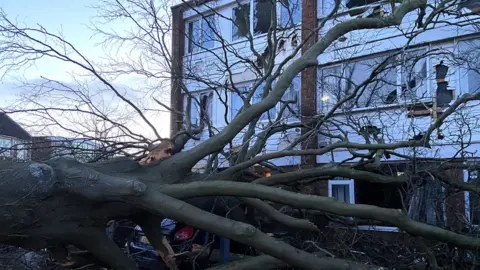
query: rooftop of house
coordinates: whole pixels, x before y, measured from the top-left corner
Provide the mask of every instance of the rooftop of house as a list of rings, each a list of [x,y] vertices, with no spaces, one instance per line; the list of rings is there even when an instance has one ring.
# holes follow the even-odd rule
[[[8,136],[11,137],[23,140],[31,140],[31,135],[16,122],[10,117],[6,114],[0,112],[0,135]]]

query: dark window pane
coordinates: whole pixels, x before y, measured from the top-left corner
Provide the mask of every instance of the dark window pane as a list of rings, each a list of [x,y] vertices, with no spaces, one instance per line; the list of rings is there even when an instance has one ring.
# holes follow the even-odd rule
[[[244,4],[233,9],[233,19],[232,40],[236,40],[242,38],[242,37],[246,37],[249,31],[250,19],[249,21],[250,11],[250,4]]]
[[[254,9],[255,7],[254,14],[254,34],[258,34],[267,33],[272,21],[272,11],[275,7],[274,3],[270,0],[255,0],[254,2],[255,4]]]
[[[332,198],[333,196],[336,200],[347,203],[351,203],[350,200],[349,184],[333,184],[332,187]]]
[[[402,186],[395,184],[372,183],[370,182],[360,181],[356,183],[357,197],[357,203],[364,204],[373,205],[386,208],[401,209],[403,208],[401,195],[402,193]]]

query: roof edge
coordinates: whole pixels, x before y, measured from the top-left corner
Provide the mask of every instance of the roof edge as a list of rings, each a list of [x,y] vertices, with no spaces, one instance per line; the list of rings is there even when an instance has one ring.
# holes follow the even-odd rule
[[[14,120],[6,113],[4,112],[0,112],[0,114],[4,114],[5,116],[9,118],[9,120],[10,120],[23,131],[27,134],[30,140],[34,137],[33,136],[19,124]]]

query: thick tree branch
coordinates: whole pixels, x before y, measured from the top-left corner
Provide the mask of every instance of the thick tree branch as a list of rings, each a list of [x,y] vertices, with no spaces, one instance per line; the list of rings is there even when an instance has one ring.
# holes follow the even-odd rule
[[[89,199],[96,200],[112,199],[116,197],[139,195],[143,194],[147,188],[145,184],[137,180],[128,180],[101,173],[73,159],[58,159],[48,163],[55,170],[57,179],[62,179],[59,184],[60,190],[65,190],[85,197]],[[38,167],[39,165],[34,165]]]
[[[370,182],[379,183],[404,183],[408,178],[404,176],[398,177],[387,176],[374,173],[366,171],[362,171],[348,168],[344,167],[328,168],[316,167],[318,168],[307,169],[274,175],[270,177],[261,178],[254,181],[253,183],[271,186],[291,183],[294,182],[310,178],[326,176],[335,177],[342,177],[350,179],[356,179]]]
[[[321,155],[329,153],[334,150],[346,148],[347,149],[370,150],[393,149],[408,147],[420,146],[423,145],[423,141],[406,141],[402,142],[388,144],[365,144],[359,143],[341,142],[335,143],[319,149],[293,150],[288,150],[280,151],[258,156],[249,160],[230,167],[224,171],[220,173],[221,177],[230,175],[238,171],[243,170],[258,163],[262,161],[283,157],[290,156],[318,155]]]
[[[266,217],[270,218],[279,223],[287,226],[293,228],[305,230],[310,231],[318,231],[318,227],[312,223],[308,220],[295,218],[282,213],[273,207],[269,205],[269,204],[257,199],[242,197],[240,200],[246,204],[253,207],[264,214]]]
[[[123,252],[112,240],[108,238],[104,231],[100,229],[81,229],[81,231],[77,233],[72,233],[71,237],[75,243],[80,245],[84,248],[88,250],[96,257],[101,261],[105,263],[114,269],[124,270],[128,270],[137,269],[136,263],[128,258]]]
[[[260,255],[260,256],[249,258],[242,260],[209,268],[208,270],[229,270],[233,269],[238,270],[258,270],[277,269],[289,266],[288,264],[282,261],[268,255]],[[335,268],[328,268],[332,266],[332,259],[328,258],[323,258],[319,259],[320,263],[317,265],[317,269],[343,269],[348,270],[361,269],[376,270],[380,270],[385,269],[382,267],[365,265],[358,263],[352,262],[345,260],[344,261],[338,260],[338,264],[333,267]]]
[[[388,209],[370,205],[356,204],[348,204],[337,201],[333,198],[301,194],[261,185],[223,181],[212,181],[208,182],[197,182],[186,184],[170,185],[162,188],[161,192],[177,198],[183,199],[204,196],[235,196],[256,198],[284,204],[300,208],[324,211],[330,213],[338,215],[370,219],[375,220],[382,221],[397,227],[411,234],[448,243],[468,249],[476,249],[480,248],[480,240],[459,234],[434,226],[415,221],[411,219],[399,209]]]
[[[199,229],[211,232],[217,235],[229,238],[248,245],[282,260],[293,266],[305,269],[318,270],[317,265],[324,265],[329,269],[337,269],[338,264],[345,265],[344,261],[336,259],[323,260],[280,241],[276,241],[253,226],[240,222],[235,221],[215,215],[197,208],[187,203],[152,190],[148,190],[139,200],[135,199],[129,202],[135,203],[153,213],[169,217],[175,220],[180,220]]]

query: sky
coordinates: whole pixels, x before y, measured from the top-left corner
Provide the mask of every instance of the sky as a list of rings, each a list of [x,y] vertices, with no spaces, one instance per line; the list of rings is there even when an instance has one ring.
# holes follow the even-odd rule
[[[40,1],[30,0],[2,0],[0,6],[11,20],[16,20],[30,26],[41,25],[51,32],[57,33],[62,32],[67,40],[72,43],[85,54],[90,57],[101,56],[103,52],[100,46],[93,45],[100,40],[97,38],[92,38],[92,31],[88,28],[91,18],[96,15],[96,11],[88,6],[93,5],[99,1],[91,0],[72,1],[52,0],[44,0]],[[71,69],[68,64],[63,64],[57,61],[43,61],[36,69],[30,70],[26,77],[37,77],[40,75],[62,79],[68,79],[67,75],[65,71]]]
[[[98,59],[105,55],[103,47],[97,45],[101,40],[99,36],[94,36],[92,31],[89,26],[97,13],[95,9],[88,7],[99,3],[95,0],[77,0],[73,1],[59,0],[1,0],[0,7],[6,13],[8,18],[30,27],[34,27],[38,24],[42,26],[50,32],[57,33],[62,33],[66,40],[70,42],[84,55],[91,59]],[[18,82],[17,79],[22,78],[28,80],[35,80],[41,77],[41,76],[65,82],[73,82],[70,73],[81,71],[71,64],[49,59],[45,59],[37,62],[35,66],[30,68],[26,71],[11,73],[0,81],[0,107],[9,105],[16,97],[20,90],[13,86]],[[164,113],[163,114],[154,116],[153,123],[163,123],[157,127],[162,136],[167,136],[169,127],[169,115]],[[116,83],[141,88],[138,78],[130,76],[131,77],[122,77],[114,82]],[[141,121],[137,121],[137,128],[143,129],[145,135],[150,137],[152,134]],[[120,30],[127,29],[129,25],[116,22],[114,26],[116,30]],[[48,134],[51,135],[66,135],[64,134]],[[15,119],[15,115],[11,116]]]

